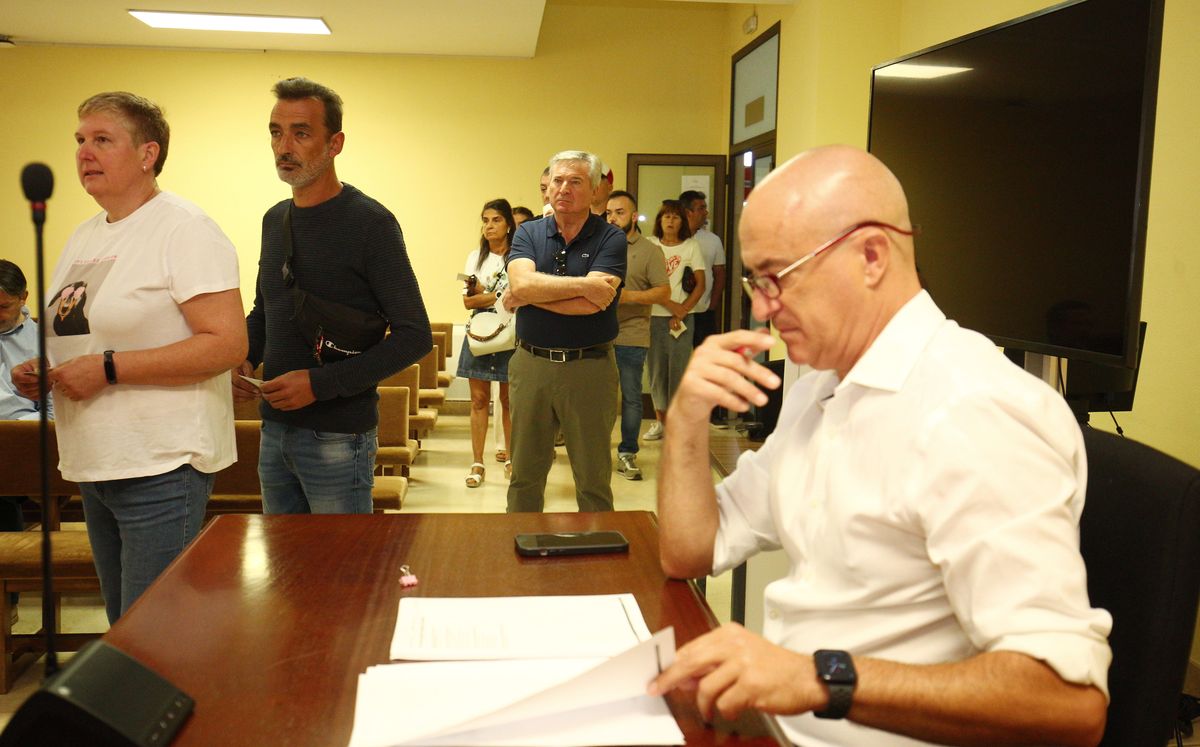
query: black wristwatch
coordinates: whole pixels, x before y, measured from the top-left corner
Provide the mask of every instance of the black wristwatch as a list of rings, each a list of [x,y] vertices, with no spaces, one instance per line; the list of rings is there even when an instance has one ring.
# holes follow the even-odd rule
[[[817,718],[828,719],[844,719],[850,710],[857,681],[857,676],[851,655],[847,651],[835,650],[818,650],[813,655],[817,678],[827,686],[829,693],[829,704],[826,710],[813,713]]]
[[[108,384],[113,385],[117,384],[117,376],[113,358],[114,350],[106,350],[103,354],[103,359],[104,371]]]

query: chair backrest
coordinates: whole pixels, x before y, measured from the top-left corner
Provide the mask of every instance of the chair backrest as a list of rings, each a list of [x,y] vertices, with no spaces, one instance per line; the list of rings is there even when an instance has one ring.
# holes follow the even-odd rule
[[[1081,550],[1087,569],[1091,604],[1108,610],[1115,619],[1110,639],[1114,659],[1109,674],[1110,702],[1106,732],[1101,744],[1110,747],[1163,746],[1169,739],[1187,667],[1200,595],[1200,471],[1141,443],[1085,427],[1084,434],[1089,470],[1085,507],[1080,524]]]
[[[409,427],[408,423],[409,399],[416,397],[416,392],[405,387],[389,386],[379,386],[377,391],[379,395],[379,422],[377,432],[378,445],[382,447],[393,446],[406,446],[408,442]]]
[[[449,355],[451,351],[456,350],[454,343],[454,324],[443,322],[431,322],[431,328],[433,332],[445,332],[445,338],[446,354]]]
[[[7,495],[40,495],[41,489],[39,420],[0,420],[0,460],[4,465],[4,473],[0,481],[0,493]],[[63,480],[58,469],[59,459],[57,441],[53,420],[48,423],[47,444],[47,462],[49,466],[49,495],[76,495],[79,491],[75,483]]]
[[[436,343],[432,348],[418,363],[420,367],[420,388],[425,389],[438,389],[437,374],[437,364],[439,353],[439,347]]]
[[[237,454],[237,462],[215,474],[213,495],[261,495],[261,486],[258,472],[261,432],[261,421],[239,420],[234,423]]]
[[[233,402],[234,416],[235,420],[257,421],[261,421],[260,402],[262,401],[258,399],[243,401],[235,399]]]
[[[433,343],[438,351],[438,372],[445,371],[447,366],[447,361],[449,338],[449,334],[444,331],[443,330],[432,330]]]
[[[415,363],[379,382],[378,387],[404,387],[415,394],[420,388],[420,372],[419,365]],[[408,396],[408,411],[410,416],[418,414],[419,402],[417,396]]]

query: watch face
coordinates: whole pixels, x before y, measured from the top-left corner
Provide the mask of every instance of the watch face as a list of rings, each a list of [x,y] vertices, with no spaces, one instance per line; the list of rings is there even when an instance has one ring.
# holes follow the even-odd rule
[[[839,651],[817,651],[814,656],[814,660],[818,676],[826,682],[843,683],[853,683],[856,679],[856,674],[851,658],[847,653]]]

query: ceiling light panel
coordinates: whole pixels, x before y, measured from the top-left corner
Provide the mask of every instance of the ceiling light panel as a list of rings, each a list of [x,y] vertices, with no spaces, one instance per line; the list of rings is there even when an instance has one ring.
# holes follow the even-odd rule
[[[155,28],[220,31],[322,35],[330,35],[331,31],[321,18],[309,18],[251,15],[238,15],[131,10],[130,14],[147,25]]]

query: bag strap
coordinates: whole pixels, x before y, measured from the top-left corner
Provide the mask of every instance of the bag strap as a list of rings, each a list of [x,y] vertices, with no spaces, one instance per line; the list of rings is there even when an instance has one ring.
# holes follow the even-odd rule
[[[289,200],[283,223],[283,231],[284,259],[282,267],[282,271],[285,287],[291,288],[295,285],[295,280],[291,265],[293,254],[292,217],[292,205]]]

